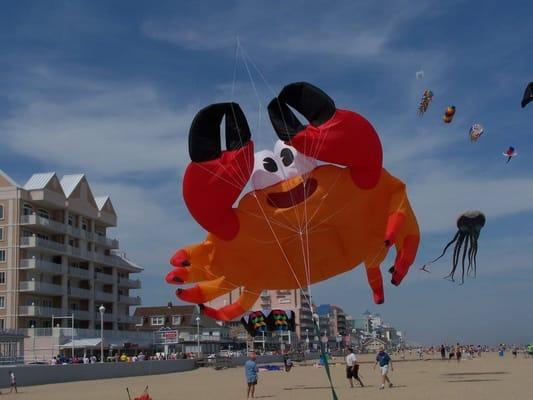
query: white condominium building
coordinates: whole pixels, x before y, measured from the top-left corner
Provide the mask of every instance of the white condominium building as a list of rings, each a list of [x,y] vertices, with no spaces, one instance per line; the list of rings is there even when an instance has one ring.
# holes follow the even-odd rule
[[[52,323],[52,317],[74,315],[74,327],[81,329],[99,329],[101,317],[99,309],[102,304],[105,308],[103,318],[105,330],[128,330],[139,320],[130,315],[129,307],[140,305],[140,297],[134,296],[131,291],[141,287],[141,281],[130,276],[143,270],[130,261],[119,250],[119,241],[107,236],[107,229],[117,225],[117,216],[109,196],[95,197],[84,175],[66,175],[60,179],[54,172],[34,174],[22,187],[0,170],[0,329],[50,328]],[[70,326],[67,319],[53,322],[64,327]]]

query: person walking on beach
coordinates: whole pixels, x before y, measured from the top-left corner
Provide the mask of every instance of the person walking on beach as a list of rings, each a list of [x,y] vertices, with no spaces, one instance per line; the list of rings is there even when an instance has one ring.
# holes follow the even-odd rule
[[[446,349],[444,345],[441,345],[440,349],[441,359],[444,360],[446,359]]]
[[[461,361],[462,353],[461,347],[459,343],[457,343],[455,347],[455,355],[458,363],[459,362]]]
[[[355,387],[353,386],[353,379],[357,380],[361,387],[365,387],[358,374],[359,368],[359,364],[357,363],[357,359],[352,348],[348,348],[348,353],[349,353],[346,357],[346,375],[349,382],[351,388]]]
[[[373,368],[375,369],[379,363],[382,379],[382,383],[379,389],[384,389],[386,381],[390,389],[393,385],[389,378],[388,379],[389,367],[391,371],[393,371],[393,367],[391,358],[385,351],[384,347],[381,347],[379,352],[376,357],[376,361]]]
[[[18,393],[17,388],[16,380],[14,372],[10,370],[8,373],[9,373],[10,383],[10,389],[9,393],[12,393],[14,388],[15,393]]]
[[[246,361],[245,366],[245,374],[247,381],[247,399],[251,397],[251,398],[255,398],[255,388],[257,384],[258,378],[258,368],[256,362],[256,356],[255,352],[250,354],[250,359]]]

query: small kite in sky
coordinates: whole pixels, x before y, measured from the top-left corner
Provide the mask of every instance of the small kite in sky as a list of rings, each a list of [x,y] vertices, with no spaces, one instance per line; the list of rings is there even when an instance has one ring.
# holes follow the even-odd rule
[[[473,124],[470,129],[469,135],[472,142],[476,142],[481,136],[484,133],[484,129],[482,125],[478,124]]]
[[[502,154],[507,157],[507,162],[505,163],[509,163],[512,158],[518,155],[518,153],[516,152],[514,147],[511,146],[503,153]]]
[[[444,114],[443,119],[445,123],[451,123],[455,114],[456,110],[456,107],[452,105],[451,105],[447,107]]]
[[[433,93],[430,89],[426,89],[423,94],[421,101],[418,108],[418,112],[421,117],[427,110],[429,105],[433,98]]]
[[[521,103],[522,108],[526,108],[525,107],[529,102],[533,101],[533,82],[530,82],[526,88],[524,92],[524,94]]]

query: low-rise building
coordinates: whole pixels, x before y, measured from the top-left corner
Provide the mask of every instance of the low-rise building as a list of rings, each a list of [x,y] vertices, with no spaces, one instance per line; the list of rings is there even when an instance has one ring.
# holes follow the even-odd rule
[[[138,307],[133,315],[139,319],[136,329],[140,331],[153,333],[155,347],[162,347],[161,351],[170,352],[174,351],[188,353],[194,353],[198,351],[197,345],[199,338],[202,354],[209,354],[217,352],[228,347],[232,342],[230,338],[230,329],[222,324],[204,315],[198,313],[198,308],[193,305],[175,305],[169,304],[165,306]]]

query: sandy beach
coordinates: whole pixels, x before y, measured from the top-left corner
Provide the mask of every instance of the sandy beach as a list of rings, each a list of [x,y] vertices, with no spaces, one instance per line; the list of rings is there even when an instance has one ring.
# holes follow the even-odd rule
[[[358,398],[371,399],[407,399],[411,400],[448,399],[486,400],[495,399],[532,399],[533,359],[525,359],[521,356],[514,360],[509,353],[502,359],[495,354],[486,354],[481,358],[459,362],[454,361],[427,360],[398,361],[390,376],[396,387],[378,391],[379,377],[378,372],[372,370],[371,355],[360,356],[362,363],[360,373],[366,387],[350,389],[345,378],[345,367],[340,363],[332,367],[334,383],[340,399]],[[242,367],[217,371],[208,367],[189,372],[163,375],[24,387],[23,382],[19,382],[20,388],[17,399],[64,400],[127,399],[125,388],[129,387],[132,394],[137,395],[148,385],[153,400],[200,399],[232,400],[245,398],[244,372]],[[319,400],[317,399],[332,399],[324,369],[297,365],[290,373],[280,372],[261,372],[256,398]]]

